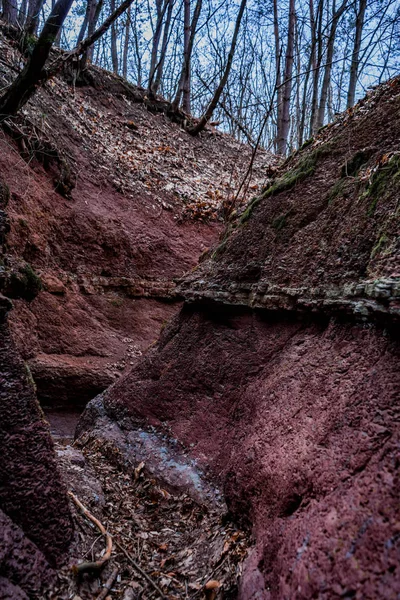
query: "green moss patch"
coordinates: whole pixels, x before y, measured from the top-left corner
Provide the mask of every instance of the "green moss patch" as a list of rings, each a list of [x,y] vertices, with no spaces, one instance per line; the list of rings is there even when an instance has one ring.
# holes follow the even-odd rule
[[[314,137],[310,137],[310,138],[303,142],[302,146],[300,147],[299,151],[301,151],[310,145],[314,142]]]
[[[345,187],[344,182],[343,180],[338,180],[329,190],[327,198],[328,204],[330,204],[338,197],[343,195],[343,192]]]
[[[373,249],[372,248],[371,257],[372,259],[377,255],[383,250],[385,249],[389,241],[389,239],[385,233],[383,233],[379,238]]]
[[[274,219],[271,225],[272,227],[278,231],[282,230],[287,224],[287,219],[290,214],[290,211],[286,213],[279,216]]]
[[[324,156],[330,153],[331,151],[330,145],[326,144],[306,155],[300,160],[295,168],[286,172],[279,178],[272,182],[262,195],[254,199],[249,205],[241,218],[241,224],[247,221],[255,207],[264,199],[275,195],[281,192],[289,190],[299,183],[306,179],[314,173],[319,159]]]
[[[396,154],[391,157],[388,162],[380,166],[377,171],[373,175],[371,181],[363,195],[363,197],[370,200],[367,213],[370,217],[374,215],[379,198],[385,194],[385,192],[393,180],[400,181],[400,154]]]
[[[361,169],[365,167],[374,151],[375,150],[370,149],[368,150],[362,150],[357,152],[342,166],[341,171],[341,178],[350,177],[356,177]]]
[[[13,297],[18,297],[23,298],[29,301],[33,300],[42,289],[42,284],[39,277],[30,265],[27,262],[24,266],[20,267],[19,271],[11,273],[10,278],[11,289]]]

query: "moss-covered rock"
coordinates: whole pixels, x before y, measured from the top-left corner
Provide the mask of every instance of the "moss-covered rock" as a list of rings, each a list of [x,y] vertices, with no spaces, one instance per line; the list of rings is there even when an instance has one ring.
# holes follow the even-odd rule
[[[297,184],[303,181],[314,173],[317,165],[320,158],[327,155],[331,150],[329,145],[325,144],[302,157],[294,168],[285,172],[282,176],[273,181],[269,187],[264,191],[262,195],[254,199],[243,214],[241,218],[242,223],[246,222],[249,218],[254,208],[264,199],[275,195],[281,192],[292,189]]]
[[[400,183],[400,154],[394,154],[386,161],[382,161],[378,169],[375,171],[367,188],[363,195],[364,198],[371,199],[368,208],[368,216],[373,216],[375,212],[379,198],[384,195],[389,185],[393,184],[393,182]]]
[[[12,298],[22,298],[29,301],[33,300],[42,289],[42,284],[40,278],[28,262],[26,263],[17,270],[12,270],[8,279],[9,279],[7,287],[7,295]]]

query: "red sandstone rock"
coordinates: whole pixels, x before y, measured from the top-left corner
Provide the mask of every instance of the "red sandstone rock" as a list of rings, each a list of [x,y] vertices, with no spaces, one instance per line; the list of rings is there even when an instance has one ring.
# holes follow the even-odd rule
[[[212,258],[184,280],[180,290],[188,302],[161,335],[158,343],[121,379],[103,395],[103,412],[129,434],[130,429],[153,427],[179,441],[215,483],[222,484],[231,514],[254,531],[255,547],[245,564],[239,597],[243,600],[269,599],[274,600],[348,597],[372,600],[397,597],[400,584],[399,504],[400,426],[398,403],[400,395],[400,361],[397,305],[399,249],[395,241],[400,229],[395,214],[400,191],[397,171],[393,169],[379,195],[373,212],[363,193],[365,182],[357,173],[345,180],[346,192],[329,201],[330,190],[341,177],[341,166],[374,140],[365,168],[379,165],[380,156],[397,150],[399,125],[400,79],[378,90],[365,114],[362,103],[343,128],[335,127],[288,164],[286,174],[322,143],[329,144],[316,163],[314,174],[303,179],[292,188],[263,199],[247,220],[237,226]],[[97,426],[90,407],[81,423],[87,429]],[[386,227],[391,244],[383,252],[378,240]],[[287,222],[285,226],[275,220],[284,214]]]
[[[29,263],[41,276],[45,288],[32,304],[18,301],[10,318],[10,325],[18,348],[27,360],[42,354],[56,354],[65,359],[62,371],[67,372],[74,358],[107,357],[109,363],[131,364],[131,342],[142,351],[155,341],[164,322],[179,310],[180,302],[173,291],[175,278],[195,267],[199,257],[217,240],[222,225],[215,219],[220,201],[229,191],[230,181],[236,185],[247,167],[251,149],[222,134],[206,131],[200,138],[194,138],[159,114],[151,114],[133,91],[110,74],[96,70],[92,76],[97,88],[87,86],[74,90],[61,79],[55,78],[53,86],[41,90],[27,110],[28,118],[42,127],[44,113],[46,117],[45,130],[57,132],[51,142],[64,155],[75,186],[65,195],[55,181],[54,165],[47,159],[45,169],[39,157],[30,157],[29,163],[24,162],[14,141],[5,137],[0,140],[0,168],[10,189],[9,213],[11,230],[8,241],[10,255]],[[51,371],[48,361],[47,377],[39,380],[38,395],[46,400],[53,391],[52,380],[58,378],[59,370]],[[253,170],[253,184],[264,180],[263,164],[272,160],[268,153],[260,152]],[[88,398],[86,391],[80,398],[78,381],[72,371],[69,386],[74,401],[86,402]],[[189,218],[200,200],[210,208],[208,216],[200,214],[200,219]],[[0,31],[0,50],[7,57],[7,41]],[[98,379],[96,375],[91,387],[96,394]],[[134,121],[136,130],[128,129],[125,123]],[[88,369],[86,376],[89,380],[94,371]]]
[[[25,535],[21,529],[17,526],[0,509],[0,530],[1,534],[0,555],[0,599],[5,600],[16,600],[41,597],[44,591],[55,579],[55,572],[35,545]]]
[[[56,277],[50,274],[46,274],[40,278],[45,290],[52,294],[65,294],[66,290],[65,285]]]
[[[0,464],[0,508],[20,527],[30,540],[36,544],[48,561],[54,565],[59,562],[67,548],[72,535],[72,526],[65,488],[61,483],[55,460],[53,446],[48,425],[45,421],[36,399],[31,375],[16,351],[10,338],[7,326],[4,322],[0,327],[0,454],[2,458]]]
[[[60,564],[71,540],[73,530],[65,489],[61,482],[55,459],[53,446],[48,425],[45,421],[36,399],[31,375],[13,346],[6,323],[1,323],[0,328],[0,544],[0,597],[8,599],[42,597],[41,593],[55,577],[51,567]]]

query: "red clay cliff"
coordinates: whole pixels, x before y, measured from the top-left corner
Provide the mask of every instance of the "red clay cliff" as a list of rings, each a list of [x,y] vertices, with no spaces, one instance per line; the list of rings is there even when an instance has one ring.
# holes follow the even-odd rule
[[[232,515],[253,530],[255,546],[245,565],[239,593],[240,599],[396,598],[400,587],[399,476],[400,453],[399,400],[400,387],[399,338],[400,293],[398,204],[400,195],[398,136],[400,129],[400,80],[396,79],[374,92],[285,164],[261,196],[229,226],[224,240],[196,270],[181,282],[180,292],[186,301],[179,315],[164,330],[156,346],[85,412],[78,431],[99,427],[107,414],[124,433],[149,426],[179,441],[212,481],[222,486]]]

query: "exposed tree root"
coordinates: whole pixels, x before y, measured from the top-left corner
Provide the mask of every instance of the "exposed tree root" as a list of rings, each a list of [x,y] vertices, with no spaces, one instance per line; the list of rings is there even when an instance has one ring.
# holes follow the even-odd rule
[[[82,512],[99,530],[106,540],[106,550],[103,556],[98,561],[88,562],[84,562],[78,565],[75,565],[71,568],[76,575],[80,575],[86,572],[90,572],[95,573],[100,571],[110,559],[113,547],[112,538],[98,519],[92,515],[73,493],[69,491],[68,494],[76,505]]]
[[[71,198],[71,193],[76,184],[76,174],[73,169],[70,160],[65,151],[60,150],[49,138],[46,133],[26,117],[17,116],[3,121],[2,126],[5,132],[17,143],[20,154],[25,161],[30,162],[33,158],[43,165],[44,169],[52,175],[55,189],[63,196],[67,198]]]
[[[119,570],[118,567],[115,567],[110,576],[104,585],[103,589],[98,596],[96,600],[105,600],[115,581],[118,575]]]

